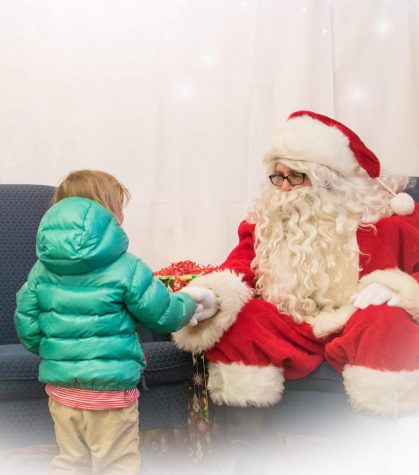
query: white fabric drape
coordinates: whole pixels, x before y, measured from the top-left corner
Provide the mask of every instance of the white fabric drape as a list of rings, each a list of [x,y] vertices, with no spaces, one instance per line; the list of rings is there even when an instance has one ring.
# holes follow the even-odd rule
[[[237,226],[265,178],[260,159],[273,133],[292,111],[306,108],[335,117],[354,129],[376,153],[387,170],[419,176],[419,1],[413,0],[99,0],[0,0],[0,182],[56,184],[71,170],[82,168],[102,169],[114,174],[131,189],[133,199],[126,211],[125,227],[131,240],[131,250],[156,269],[177,260],[191,259],[204,264],[221,262],[235,242]]]

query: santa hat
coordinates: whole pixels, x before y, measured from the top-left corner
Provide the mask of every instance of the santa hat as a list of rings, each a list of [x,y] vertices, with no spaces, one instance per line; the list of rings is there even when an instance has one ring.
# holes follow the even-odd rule
[[[271,145],[265,156],[264,160],[267,165],[279,158],[294,160],[313,162],[324,165],[344,175],[349,175],[353,174],[357,166],[361,167],[371,178],[375,178],[394,196],[391,201],[392,210],[397,214],[412,214],[415,205],[413,199],[406,193],[396,194],[390,189],[378,178],[380,173],[380,163],[377,157],[362,141],[355,133],[343,124],[329,117],[305,110],[292,113],[283,127],[279,129],[272,141]]]

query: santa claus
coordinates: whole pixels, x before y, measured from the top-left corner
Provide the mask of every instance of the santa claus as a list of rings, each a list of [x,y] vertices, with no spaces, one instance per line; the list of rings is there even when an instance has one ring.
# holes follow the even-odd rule
[[[264,160],[268,173],[267,184],[245,221],[240,224],[238,245],[217,270],[194,280],[190,285],[209,288],[217,297],[219,309],[213,318],[202,320],[194,327],[186,327],[174,334],[174,340],[180,348],[194,352],[203,352],[209,361],[208,389],[214,403],[238,406],[268,406],[280,401],[286,379],[303,378],[318,367],[325,358],[341,374],[349,400],[355,410],[374,414],[395,416],[419,410],[419,208],[406,193],[398,193],[407,186],[407,178],[380,176],[380,162],[353,131],[333,119],[308,111],[300,111],[292,114],[274,138]]]

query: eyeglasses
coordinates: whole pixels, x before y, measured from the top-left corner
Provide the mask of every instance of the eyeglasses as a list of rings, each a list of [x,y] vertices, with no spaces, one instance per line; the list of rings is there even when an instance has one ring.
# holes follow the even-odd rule
[[[276,186],[281,186],[286,179],[291,186],[299,185],[303,184],[304,181],[306,176],[304,173],[293,173],[286,176],[284,176],[281,174],[273,174],[269,176],[269,178],[272,184]]]

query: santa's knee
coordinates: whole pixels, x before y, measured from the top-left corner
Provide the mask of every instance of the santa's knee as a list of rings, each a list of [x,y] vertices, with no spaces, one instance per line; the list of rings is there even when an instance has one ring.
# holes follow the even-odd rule
[[[360,412],[382,416],[395,417],[413,413],[419,411],[419,326],[403,309],[381,305],[368,308],[362,311],[356,312],[342,335],[336,338],[326,345],[325,353],[328,361],[337,369],[341,371],[346,392],[350,403],[355,410]]]
[[[343,333],[329,342],[324,349],[326,358],[332,366],[341,371],[345,365],[357,366],[392,372],[410,371],[419,370],[419,326],[404,310],[381,305],[356,312],[349,322]]]
[[[209,362],[208,367],[208,388],[211,399],[214,403],[219,405],[224,404],[229,406],[244,407],[252,406],[261,407],[265,407],[270,406],[280,401],[284,388],[284,378],[283,369],[270,365],[265,366],[247,365],[240,363],[231,363]]]

